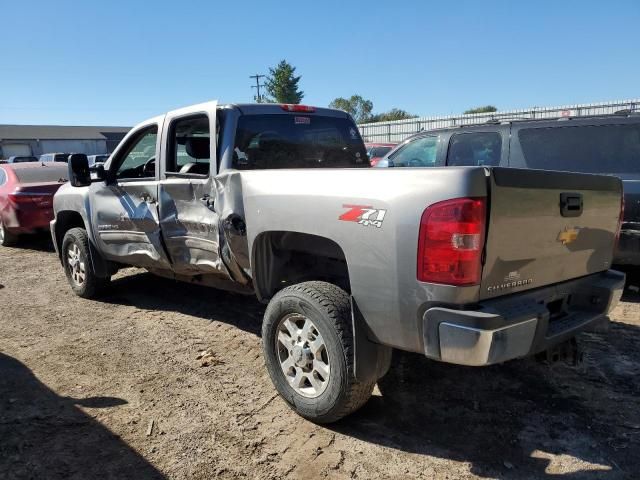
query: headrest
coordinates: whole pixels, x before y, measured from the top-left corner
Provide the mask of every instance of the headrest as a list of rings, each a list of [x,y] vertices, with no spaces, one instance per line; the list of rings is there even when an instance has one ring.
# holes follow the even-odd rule
[[[191,157],[197,159],[209,159],[210,155],[210,139],[207,137],[191,137],[186,140],[185,147],[186,153]]]

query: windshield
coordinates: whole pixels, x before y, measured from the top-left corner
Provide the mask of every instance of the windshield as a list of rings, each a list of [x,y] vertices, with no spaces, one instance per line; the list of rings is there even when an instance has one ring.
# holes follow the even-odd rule
[[[239,118],[236,134],[233,161],[233,167],[239,169],[317,168],[342,168],[369,167],[365,147],[355,124],[346,118],[327,117],[310,114],[270,114],[268,115],[244,115]]]
[[[636,124],[599,125],[553,128],[532,128],[519,130],[518,135],[527,167],[539,169],[572,171],[590,173],[640,173],[640,123]]]

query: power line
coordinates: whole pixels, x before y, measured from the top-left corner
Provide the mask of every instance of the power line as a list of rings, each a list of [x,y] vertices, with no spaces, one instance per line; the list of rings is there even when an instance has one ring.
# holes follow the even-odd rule
[[[260,79],[265,77],[265,75],[257,74],[251,76],[248,78],[254,78],[256,82],[256,85],[252,85],[251,88],[255,88],[257,91],[257,95],[253,98],[259,103],[260,103],[262,99],[260,92],[260,88],[265,86],[265,84],[260,84]]]

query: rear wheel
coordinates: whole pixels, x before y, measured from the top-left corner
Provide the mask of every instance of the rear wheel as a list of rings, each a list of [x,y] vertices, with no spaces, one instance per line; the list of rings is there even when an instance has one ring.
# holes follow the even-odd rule
[[[375,382],[364,383],[356,380],[354,372],[354,357],[350,299],[348,293],[336,286],[325,282],[313,281],[287,287],[274,296],[265,313],[262,331],[263,346],[267,369],[278,392],[299,415],[318,423],[328,423],[333,422],[353,412],[365,404],[371,395]]]
[[[14,246],[17,242],[17,236],[9,232],[6,228],[0,219],[0,245],[5,246]]]
[[[81,228],[72,228],[65,235],[62,244],[62,256],[65,272],[70,285],[73,291],[79,296],[85,298],[93,298],[98,295],[103,288],[109,283],[110,278],[101,278],[96,276],[90,259],[89,248],[89,242],[87,234],[85,230]]]

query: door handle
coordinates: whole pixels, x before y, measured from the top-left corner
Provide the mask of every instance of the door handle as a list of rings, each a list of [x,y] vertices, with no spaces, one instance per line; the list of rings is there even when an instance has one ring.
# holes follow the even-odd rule
[[[213,207],[214,201],[209,194],[204,194],[202,198],[200,199],[207,207],[211,209]]]
[[[156,201],[152,196],[146,193],[140,195],[140,199],[144,202],[148,203],[149,204],[154,204]]]

